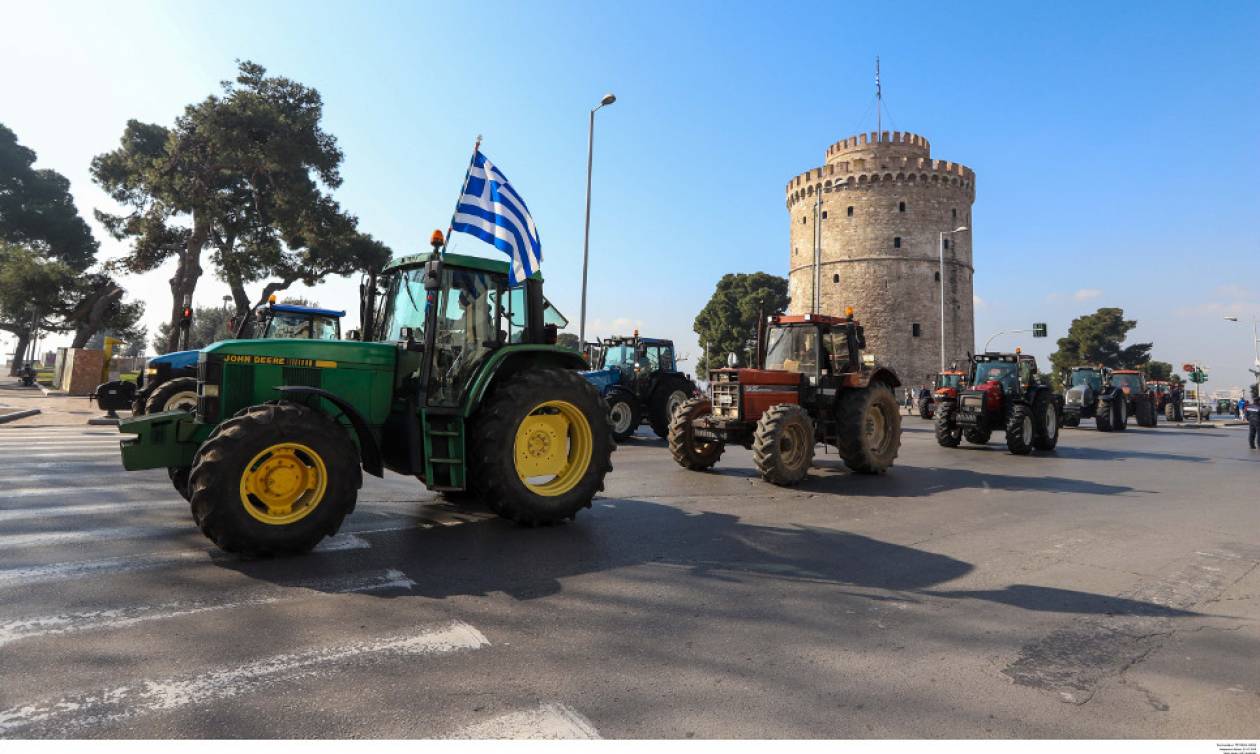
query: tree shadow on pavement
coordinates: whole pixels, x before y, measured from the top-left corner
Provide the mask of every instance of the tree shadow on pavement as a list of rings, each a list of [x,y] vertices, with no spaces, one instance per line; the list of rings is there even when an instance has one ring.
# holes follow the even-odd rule
[[[1031,611],[1065,613],[1153,617],[1183,617],[1198,616],[1203,614],[1148,602],[1125,598],[1066,589],[1019,584],[1014,584],[1001,589],[987,590],[973,590],[923,591],[924,595],[954,599],[977,599],[1012,606]]]
[[[1212,460],[1206,457],[1176,453],[1149,452],[1125,449],[1087,448],[1060,445],[1056,448],[1055,455],[1060,458],[1079,460],[1109,461],[1133,459],[1160,461],[1174,461],[1196,463],[1203,463]]]
[[[1124,485],[1105,484],[1087,480],[1048,476],[1020,476],[988,473],[955,467],[924,467],[897,465],[885,475],[864,475],[848,473],[828,475],[812,474],[795,489],[803,491],[830,494],[859,495],[873,497],[927,497],[959,489],[974,489],[984,491],[1027,492],[1045,492],[1059,494],[1113,495],[1140,492],[1147,492]],[[844,471],[843,463],[817,464],[820,468],[833,471]]]

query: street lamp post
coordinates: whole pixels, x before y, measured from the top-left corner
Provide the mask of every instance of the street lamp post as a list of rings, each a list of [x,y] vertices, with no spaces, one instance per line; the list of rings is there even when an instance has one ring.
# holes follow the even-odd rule
[[[969,230],[967,226],[960,226],[951,231],[940,231],[938,235],[938,253],[940,286],[940,371],[944,372],[946,362],[945,339],[945,298],[944,249],[944,235],[951,235]]]
[[[593,137],[596,111],[615,102],[616,98],[614,94],[608,93],[601,100],[600,104],[590,111],[588,137],[588,157],[586,193],[585,222],[581,298],[579,335],[580,347],[585,347],[585,333],[589,243],[591,197],[593,156]]]
[[[1260,386],[1260,321],[1257,317],[1253,316],[1253,346],[1255,350],[1255,356],[1253,368],[1249,370],[1257,379],[1257,385]],[[1235,316],[1225,316],[1225,320],[1237,323],[1240,320]]]

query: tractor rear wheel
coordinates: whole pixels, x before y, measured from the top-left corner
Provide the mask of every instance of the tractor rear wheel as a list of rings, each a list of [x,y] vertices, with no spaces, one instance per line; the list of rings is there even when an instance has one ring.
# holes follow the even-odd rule
[[[892,466],[901,445],[901,415],[891,388],[881,383],[872,383],[865,388],[842,390],[837,413],[838,450],[846,465],[852,471],[871,474],[882,473]]]
[[[1060,419],[1057,403],[1048,392],[1043,391],[1036,398],[1033,406],[1035,427],[1034,432],[1033,444],[1036,449],[1045,451],[1054,450],[1059,439]]]
[[[987,427],[982,428],[978,427],[969,427],[964,430],[963,435],[969,443],[979,445],[987,445],[991,438],[992,430]]]
[[[151,392],[145,406],[145,414],[151,414],[177,410],[191,411],[195,410],[198,398],[197,391],[198,386],[196,377],[178,377],[164,382]]]
[[[1064,416],[1064,426],[1071,427],[1079,427],[1081,419],[1079,410],[1075,411],[1065,411]]]
[[[1113,401],[1100,399],[1095,410],[1095,416],[1097,431],[1102,432],[1111,432],[1114,428],[1113,423],[1115,415],[1115,411],[1113,407]]]
[[[1136,400],[1136,410],[1135,412],[1137,423],[1140,427],[1155,427],[1157,420],[1154,404],[1148,398],[1140,398]]]
[[[1112,421],[1113,431],[1126,431],[1129,417],[1127,402],[1123,397],[1113,401],[1112,405],[1114,413]]]
[[[671,377],[664,379],[651,396],[649,411],[649,420],[653,430],[660,438],[664,439],[668,437],[673,414],[682,404],[693,397],[695,393],[695,386],[688,380],[681,377]]]
[[[474,479],[477,491],[497,515],[527,526],[546,524],[574,518],[581,509],[590,506],[595,495],[604,488],[604,477],[612,469],[611,455],[616,446],[609,428],[607,406],[594,387],[574,371],[539,366],[516,374],[484,400],[473,420],[468,451],[470,478]]]
[[[1164,411],[1166,420],[1172,422],[1177,421],[1176,404],[1170,400],[1165,404]]]
[[[1025,404],[1015,404],[1011,409],[1006,428],[1006,442],[1009,452],[1016,455],[1027,455],[1032,452],[1035,433],[1035,420],[1031,408]]]
[[[191,467],[172,467],[168,468],[168,475],[175,489],[185,501],[189,501],[190,497],[189,486],[189,479],[191,471]]]
[[[618,442],[622,442],[634,434],[642,420],[638,400],[626,391],[617,390],[612,392],[607,396],[606,401],[609,407],[609,422],[612,435]]]
[[[949,405],[943,405],[940,411],[935,414],[935,436],[939,446],[955,448],[961,444],[964,429],[955,421],[955,409]]]
[[[934,414],[934,407],[933,402],[929,399],[920,399],[918,402],[918,411],[920,418],[931,420]]]
[[[692,398],[681,405],[672,417],[668,440],[671,455],[678,464],[690,470],[698,471],[710,468],[719,460],[724,450],[724,445],[721,441],[696,438],[693,424],[696,420],[713,412],[709,398]]]
[[[345,516],[353,510],[362,478],[357,447],[341,425],[315,409],[285,401],[255,406],[222,423],[198,450],[190,475],[189,498],[194,518],[205,535],[226,551],[260,555],[294,554],[309,551],[322,539],[337,532]]]
[[[798,404],[780,404],[771,407],[763,413],[758,422],[753,437],[753,459],[763,479],[778,486],[793,486],[804,480],[812,463],[815,443],[814,425],[806,411]]]

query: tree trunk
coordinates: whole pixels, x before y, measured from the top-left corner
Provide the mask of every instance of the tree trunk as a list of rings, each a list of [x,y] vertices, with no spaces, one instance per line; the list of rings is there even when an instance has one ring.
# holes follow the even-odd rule
[[[9,376],[17,376],[20,368],[25,362],[26,352],[30,344],[30,333],[17,333],[18,341],[11,362]]]
[[[203,271],[200,262],[201,255],[209,237],[209,225],[198,212],[194,212],[193,227],[185,249],[180,253],[179,262],[175,275],[169,280],[173,298],[169,332],[167,338],[167,353],[179,350],[182,331],[180,325],[185,299],[191,304],[198,280]]]
[[[271,295],[285,290],[295,282],[298,278],[287,278],[283,280],[270,282],[265,285],[258,301],[257,305],[261,306],[266,303]]]
[[[70,348],[83,348],[92,337],[100,330],[103,323],[113,302],[124,294],[123,288],[110,284],[94,292],[83,303],[88,305],[81,308],[82,313],[76,323],[76,333]]]

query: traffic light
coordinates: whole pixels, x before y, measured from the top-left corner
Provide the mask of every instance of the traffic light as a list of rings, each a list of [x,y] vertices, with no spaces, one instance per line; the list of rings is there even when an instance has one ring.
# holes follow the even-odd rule
[[[1193,373],[1195,370],[1195,365],[1192,363],[1184,363],[1182,366],[1183,371],[1187,373]]]
[[[181,312],[181,318],[178,326],[183,330],[187,331],[190,328],[192,319],[192,308],[189,306],[184,306]]]
[[[1046,323],[1034,323],[1033,328],[1033,338],[1040,338],[1047,337],[1048,329]]]

